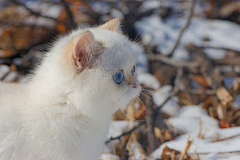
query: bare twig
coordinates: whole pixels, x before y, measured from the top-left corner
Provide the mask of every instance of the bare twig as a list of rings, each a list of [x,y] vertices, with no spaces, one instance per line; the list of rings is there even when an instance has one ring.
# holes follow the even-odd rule
[[[127,149],[127,145],[129,141],[129,137],[131,136],[127,136],[123,138],[126,138],[122,147],[123,150],[122,153],[121,159],[124,160],[128,160],[129,158],[128,150]]]
[[[69,8],[69,7],[66,1],[65,0],[61,0],[61,2],[63,5],[68,15],[68,19],[70,23],[70,25],[71,27],[76,28],[77,26],[77,24],[75,23],[73,15]]]
[[[144,121],[143,121],[136,126],[132,128],[132,129],[128,131],[123,133],[120,135],[116,137],[111,137],[109,140],[105,141],[105,145],[106,144],[113,140],[119,139],[124,136],[130,134],[139,127],[146,123],[145,119]]]
[[[163,55],[159,54],[153,55],[155,54],[149,54],[148,57],[150,61],[160,61],[166,64],[170,65],[174,67],[181,67],[194,68],[199,67],[199,63],[196,61],[180,61],[174,60]],[[233,65],[240,66],[240,57],[233,57],[235,58],[218,59],[211,60],[217,65]],[[202,48],[201,46],[200,48]]]
[[[188,150],[189,150],[191,145],[193,142],[193,141],[188,140],[190,139],[190,135],[187,140],[187,142],[184,148],[183,152],[182,152],[180,157],[179,160],[183,160],[187,158],[184,158],[187,156]]]
[[[240,134],[237,134],[226,138],[210,141],[213,142],[225,141],[239,136],[240,136]]]
[[[151,97],[146,97],[146,101],[145,102],[148,107],[147,108],[147,112],[148,114],[146,115],[147,131],[147,137],[150,150],[150,154],[151,153],[157,148],[157,143],[154,131],[154,116],[153,116],[154,114],[153,103],[150,98]]]
[[[155,61],[160,61],[166,64],[176,67],[197,67],[200,65],[195,61],[177,61],[167,57],[160,54],[154,55],[155,54],[151,54],[148,56],[150,60]]]
[[[193,0],[192,3],[191,9],[190,10],[190,14],[187,20],[187,22],[183,28],[182,29],[179,35],[175,44],[173,48],[168,56],[168,57],[172,57],[172,56],[174,53],[176,49],[177,48],[181,38],[185,30],[186,30],[190,23],[191,19],[193,15],[194,8],[196,0]]]
[[[222,50],[231,51],[236,52],[240,52],[239,50],[235,50],[230,48],[220,47],[212,46],[202,45],[204,46],[199,46],[200,48],[205,49],[209,49]]]
[[[239,64],[240,60],[240,57],[235,57],[233,58],[219,59],[214,60],[215,63],[221,65],[233,65],[240,66],[240,62]]]
[[[180,90],[182,91],[189,92],[187,93],[194,94],[202,94],[211,95],[215,95],[216,94],[216,90],[201,90],[195,89],[191,89],[189,90]]]

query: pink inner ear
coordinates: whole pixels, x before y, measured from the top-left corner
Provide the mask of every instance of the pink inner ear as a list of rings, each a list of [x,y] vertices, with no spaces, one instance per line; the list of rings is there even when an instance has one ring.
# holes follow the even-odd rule
[[[89,31],[85,31],[87,32],[83,32],[78,38],[77,41],[74,46],[73,61],[76,67],[81,67],[83,68],[91,66],[91,62],[92,58],[101,53],[101,48],[102,48],[95,40],[93,34]]]

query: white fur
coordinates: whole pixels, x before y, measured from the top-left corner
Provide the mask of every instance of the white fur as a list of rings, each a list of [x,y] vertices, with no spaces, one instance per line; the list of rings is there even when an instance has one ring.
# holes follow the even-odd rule
[[[32,77],[30,82],[26,84],[7,84],[0,81],[0,159],[24,160],[32,159],[36,160],[41,159],[55,159],[59,160],[63,159],[98,160],[103,149],[109,124],[113,113],[117,110],[127,105],[131,99],[139,95],[140,87],[136,89],[132,87],[132,84],[128,84],[130,78],[129,74],[135,62],[132,52],[131,46],[126,37],[117,32],[96,28],[90,29],[97,41],[103,43],[105,50],[96,60],[96,66],[92,68],[87,68],[79,72],[68,60],[65,55],[64,50],[69,45],[69,41],[84,31],[80,29],[73,32],[69,35],[60,39],[46,56],[42,63],[37,69]],[[112,76],[121,69],[124,71],[125,80],[119,85],[114,82]]]

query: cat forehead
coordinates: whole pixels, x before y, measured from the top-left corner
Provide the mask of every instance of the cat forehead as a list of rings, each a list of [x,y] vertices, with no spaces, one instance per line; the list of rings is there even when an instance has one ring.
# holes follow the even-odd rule
[[[128,44],[129,41],[127,37],[117,32],[107,30],[96,28],[90,28],[89,30],[92,32],[96,40],[101,43],[106,47],[109,48],[114,46],[115,48],[116,46],[116,45],[120,47],[125,46],[127,50],[128,49],[132,48]]]
[[[105,30],[100,29],[96,28],[92,28],[94,29],[90,29],[90,30],[93,34],[96,40],[101,43],[104,47],[106,47],[105,55],[103,55],[106,61],[105,64],[109,63],[107,64],[111,65],[108,67],[113,67],[113,69],[125,69],[132,68],[133,65],[135,65],[135,57],[133,56],[133,52],[131,44],[126,36],[123,35],[117,32],[116,32]]]
[[[89,29],[82,30],[78,30],[72,33],[70,37],[74,37],[82,33],[87,30],[92,31],[90,32],[94,35],[94,39],[106,48],[104,52],[101,56],[101,61],[100,59],[98,64],[102,63],[100,65],[109,71],[114,72],[117,70],[122,69],[126,70],[130,69],[134,64],[135,66],[135,58],[133,55],[132,47],[130,42],[129,42],[128,38],[120,33],[112,31],[96,28],[87,28]]]
[[[106,47],[109,48],[116,44],[118,44],[118,46],[124,46],[128,48],[129,49],[132,47],[129,45],[128,44],[129,41],[127,37],[117,32],[102,29],[95,27],[97,28],[90,28],[82,30],[80,29],[73,32],[72,31],[71,37],[74,37],[86,31],[87,30],[91,31],[91,32],[94,36],[95,40],[99,42]]]

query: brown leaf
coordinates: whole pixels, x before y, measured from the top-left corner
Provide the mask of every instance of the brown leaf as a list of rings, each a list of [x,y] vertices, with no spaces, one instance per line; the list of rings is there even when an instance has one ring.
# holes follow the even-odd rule
[[[167,147],[166,145],[165,148],[164,148],[161,156],[163,160],[167,160],[171,159],[171,155],[173,151],[176,156],[176,154],[180,154],[180,151],[175,150]]]
[[[144,105],[142,105],[141,109],[136,112],[134,116],[135,120],[143,120],[143,119],[146,115],[146,111],[147,107]]]
[[[218,88],[216,93],[218,98],[224,106],[226,106],[228,102],[232,101],[233,99],[233,98],[229,93],[224,87],[219,87],[221,88]]]
[[[192,75],[192,79],[197,82],[202,86],[200,87],[206,88],[208,85],[207,81],[204,79],[205,78],[199,75]]]
[[[220,128],[229,128],[229,123],[228,122],[224,120],[220,120],[219,122],[220,126]]]

